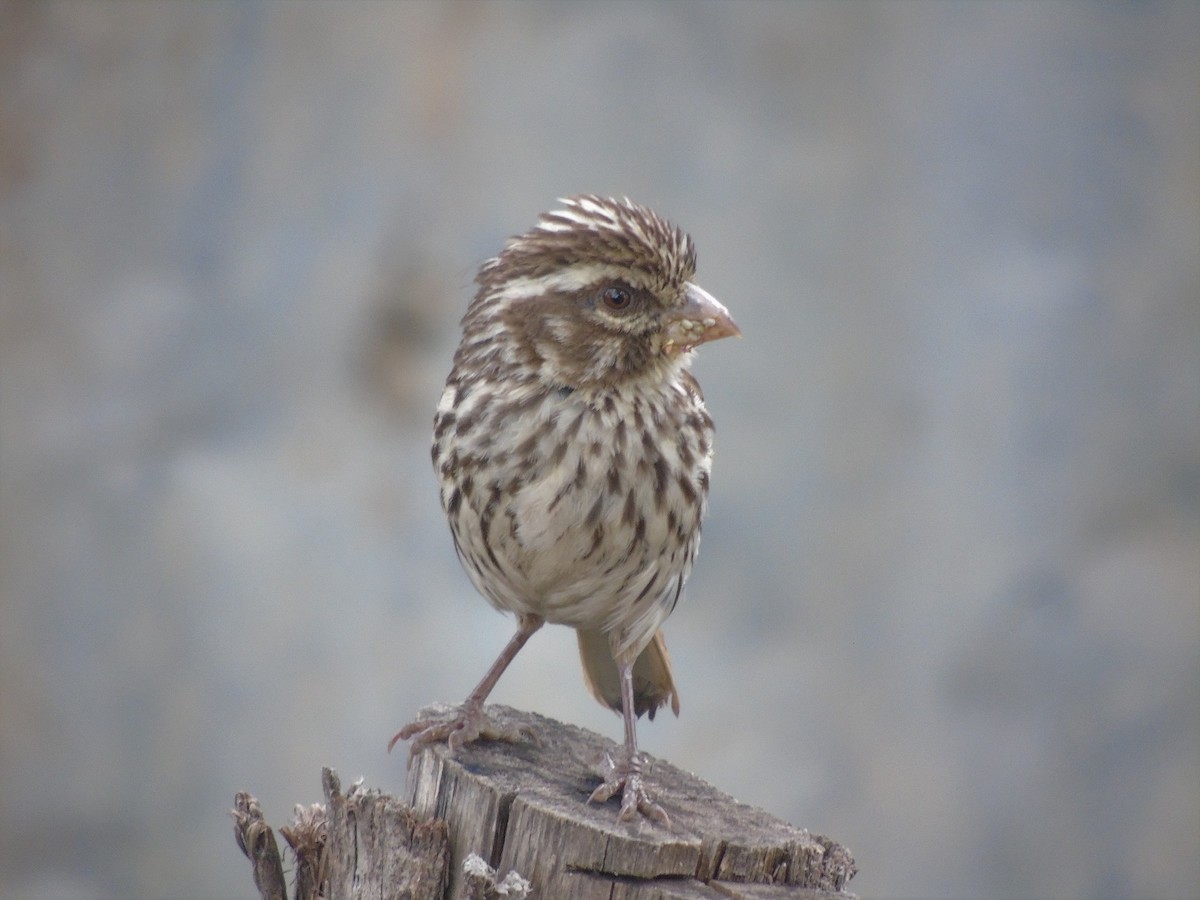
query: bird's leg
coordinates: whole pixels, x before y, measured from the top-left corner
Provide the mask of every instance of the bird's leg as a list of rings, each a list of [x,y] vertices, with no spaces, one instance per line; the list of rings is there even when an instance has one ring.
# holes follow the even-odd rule
[[[636,735],[636,716],[633,692],[632,671],[636,655],[625,661],[618,659],[618,670],[620,675],[625,739],[623,751],[617,760],[608,755],[601,763],[600,773],[604,781],[589,797],[589,802],[604,802],[621,792],[622,798],[619,820],[627,821],[640,814],[666,827],[670,825],[669,818],[661,806],[654,802],[644,785],[642,771],[643,758],[638,750]]]
[[[445,741],[451,750],[481,738],[514,742],[534,736],[527,728],[502,724],[484,712],[483,704],[503,673],[528,640],[545,623],[542,617],[530,614],[518,616],[518,629],[481,680],[461,706],[419,718],[403,727],[390,741],[388,747],[389,753],[397,742],[413,738],[410,750],[410,761],[429,745]]]

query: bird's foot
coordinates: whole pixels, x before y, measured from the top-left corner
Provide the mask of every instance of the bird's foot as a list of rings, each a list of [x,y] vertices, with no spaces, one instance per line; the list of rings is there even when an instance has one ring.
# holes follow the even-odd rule
[[[412,739],[409,756],[410,762],[425,748],[444,741],[452,751],[463,745],[479,740],[501,740],[515,743],[527,739],[536,741],[536,733],[527,726],[502,722],[485,711],[482,705],[465,704],[460,707],[441,706],[424,708],[418,715],[417,719],[403,727],[390,741],[388,747],[389,753],[399,741]]]
[[[606,753],[595,769],[604,781],[589,797],[589,802],[604,803],[619,792],[622,798],[618,821],[629,821],[639,814],[665,827],[670,827],[669,817],[663,808],[655,802],[646,789],[642,772],[643,757],[639,753],[622,750],[615,759],[611,753]]]

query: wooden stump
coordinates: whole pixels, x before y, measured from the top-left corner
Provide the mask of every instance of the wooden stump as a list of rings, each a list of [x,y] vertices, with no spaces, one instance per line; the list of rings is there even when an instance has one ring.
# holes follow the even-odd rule
[[[412,762],[404,801],[356,785],[343,795],[337,776],[327,768],[323,776],[328,824],[321,884],[325,897],[409,897],[418,900],[470,897],[592,898],[642,900],[781,900],[787,898],[846,900],[844,888],[857,869],[849,852],[841,845],[738,802],[703,781],[663,761],[647,757],[646,778],[649,789],[671,818],[670,829],[645,821],[617,822],[618,798],[596,805],[586,801],[599,780],[592,770],[617,745],[593,733],[532,714],[491,706],[491,714],[534,731],[539,740],[514,743],[483,741],[450,752],[444,745],[426,749]],[[263,846],[263,839],[249,840],[239,831],[239,842],[244,846]]]

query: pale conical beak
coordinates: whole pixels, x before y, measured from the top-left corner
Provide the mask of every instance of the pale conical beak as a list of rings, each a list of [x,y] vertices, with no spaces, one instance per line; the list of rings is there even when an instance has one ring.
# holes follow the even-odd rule
[[[667,336],[666,350],[674,352],[685,352],[702,343],[730,336],[741,336],[741,332],[725,307],[711,295],[691,282],[685,284],[685,303],[670,314],[666,330]]]

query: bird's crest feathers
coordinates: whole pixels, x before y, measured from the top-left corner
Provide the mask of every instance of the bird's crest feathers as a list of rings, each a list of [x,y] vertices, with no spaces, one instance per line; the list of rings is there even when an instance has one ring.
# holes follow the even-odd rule
[[[680,286],[693,277],[696,266],[696,253],[690,236],[650,209],[623,198],[617,199],[588,194],[560,199],[561,209],[543,213],[534,227],[526,233],[510,238],[500,254],[484,263],[476,280],[486,288],[514,278],[535,279],[554,272],[561,273],[565,267],[606,265],[626,269],[651,289],[662,290]]]

